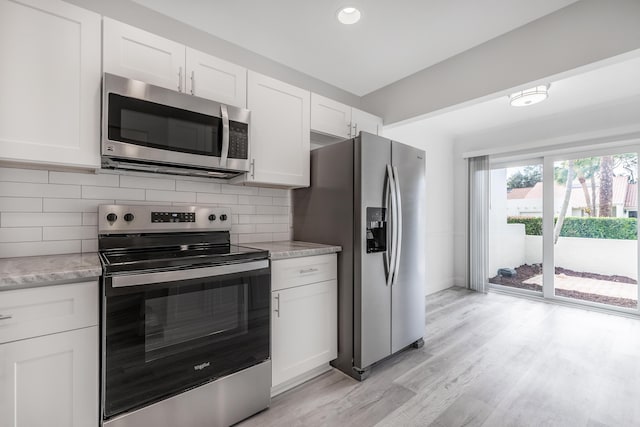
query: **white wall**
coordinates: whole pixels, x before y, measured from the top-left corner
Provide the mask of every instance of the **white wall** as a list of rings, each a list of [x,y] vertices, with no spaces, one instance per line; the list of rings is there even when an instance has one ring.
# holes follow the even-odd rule
[[[133,204],[226,206],[231,208],[231,243],[286,240],[291,239],[291,203],[289,190],[247,187],[201,178],[176,177],[168,175],[107,171],[98,174],[52,171],[44,169],[24,169],[0,167],[0,258],[86,252],[95,252],[97,248],[97,208],[99,204]]]
[[[574,73],[577,68],[640,48],[640,2],[636,0],[581,0],[555,12],[405,78],[364,96],[362,100],[363,107],[384,118],[385,124],[390,124],[484,97],[494,98],[496,94],[507,94],[512,89],[551,76],[557,76],[553,80],[558,80],[565,73]]]
[[[453,255],[453,238],[454,232],[453,223],[453,175],[450,166],[452,162],[453,148],[451,141],[445,138],[430,134],[418,124],[414,124],[387,129],[382,132],[385,136],[403,143],[417,147],[426,152],[426,188],[427,214],[424,220],[426,224],[426,273],[425,294],[430,294],[454,285]]]

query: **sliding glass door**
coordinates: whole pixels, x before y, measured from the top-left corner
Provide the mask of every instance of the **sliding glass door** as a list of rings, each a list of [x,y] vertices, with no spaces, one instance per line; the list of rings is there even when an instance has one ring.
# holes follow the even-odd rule
[[[490,212],[489,217],[489,253],[488,280],[490,285],[499,288],[508,288],[519,291],[541,294],[543,287],[542,261],[543,259],[542,244],[543,194],[543,170],[542,159],[534,159],[515,163],[493,164],[491,170]]]
[[[574,152],[506,162],[491,159],[491,173],[488,245],[489,250],[487,281],[492,289],[539,295],[543,297],[630,312],[639,313],[638,262],[638,151],[635,145],[614,150]]]

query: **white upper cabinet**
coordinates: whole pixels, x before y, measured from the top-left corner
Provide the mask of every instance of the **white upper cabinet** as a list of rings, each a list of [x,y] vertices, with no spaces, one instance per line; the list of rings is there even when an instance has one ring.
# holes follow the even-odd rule
[[[381,118],[374,115],[355,108],[352,108],[352,119],[353,131],[352,135],[354,136],[358,134],[358,132],[363,131],[376,135],[380,134],[382,128],[383,122]]]
[[[100,103],[100,15],[62,1],[54,0],[0,0],[0,129],[0,160],[96,168],[100,165],[99,143]]]
[[[246,107],[246,68],[239,66],[140,29],[108,18],[104,18],[104,71],[158,86],[214,100],[219,102],[244,108]]]
[[[105,17],[103,24],[103,70],[107,72],[173,90],[184,91],[185,65],[185,46],[134,27]]]
[[[363,131],[378,135],[382,127],[382,120],[381,118],[371,114],[317,94],[311,93],[311,130],[315,132],[340,138],[351,138],[357,136],[359,131]]]
[[[264,184],[289,187],[309,187],[310,153],[310,92],[257,73],[248,71],[247,107],[251,110],[251,121],[250,130],[252,169],[246,176],[247,183]]]
[[[246,95],[247,73],[246,68],[237,65],[193,49],[186,47],[186,63],[187,77],[186,84],[187,92],[197,96],[214,100],[222,103],[236,106],[246,108]]]
[[[311,128],[313,131],[338,137],[349,138],[351,133],[352,107],[338,102],[312,92],[311,97]]]

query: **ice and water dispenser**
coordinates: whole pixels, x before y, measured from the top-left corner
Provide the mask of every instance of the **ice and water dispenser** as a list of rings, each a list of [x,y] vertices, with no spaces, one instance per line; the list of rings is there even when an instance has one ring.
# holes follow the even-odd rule
[[[382,252],[386,251],[387,220],[386,215],[386,208],[376,208],[366,207],[366,239],[367,243],[366,252],[369,253]]]

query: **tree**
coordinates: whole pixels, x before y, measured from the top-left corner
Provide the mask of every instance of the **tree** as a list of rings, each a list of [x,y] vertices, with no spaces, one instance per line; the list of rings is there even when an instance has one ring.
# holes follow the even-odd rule
[[[613,180],[613,170],[614,164],[612,156],[602,156],[600,164],[600,183],[599,206],[599,217],[611,217],[612,215]]]
[[[595,207],[596,205],[595,200],[595,177],[596,173],[599,169],[599,157],[591,157],[589,158],[578,159],[574,161],[575,170],[578,180],[581,185],[583,191],[586,204],[586,212],[588,216],[596,216]],[[589,193],[586,182],[587,178],[591,180],[591,196]]]
[[[574,165],[574,160],[568,160],[565,168],[556,168],[554,175],[556,181],[562,184],[564,180],[566,184],[565,193],[562,206],[556,223],[554,227],[554,244],[557,243],[567,212],[569,203],[571,197],[572,185],[575,176]]]
[[[542,170],[540,165],[528,165],[523,170],[519,170],[515,173],[510,176],[507,181],[507,189],[510,190],[514,188],[528,188],[532,187],[537,183],[542,181]]]

